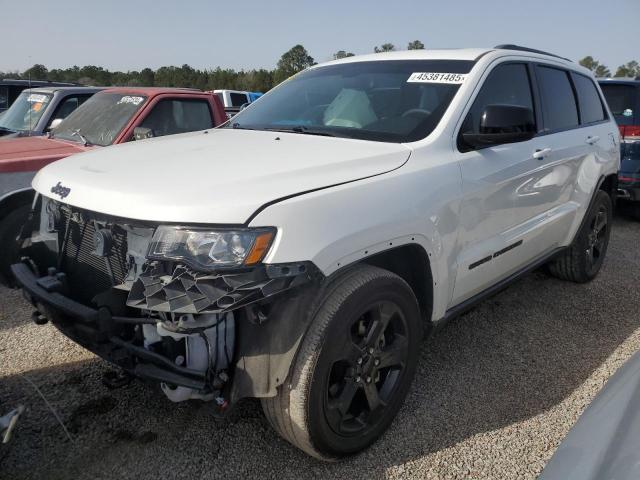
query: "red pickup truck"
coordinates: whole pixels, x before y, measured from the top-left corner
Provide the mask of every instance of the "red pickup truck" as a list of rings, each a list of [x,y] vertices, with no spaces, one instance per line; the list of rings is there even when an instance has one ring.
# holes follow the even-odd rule
[[[203,130],[217,126],[227,120],[223,105],[217,95],[196,90],[171,88],[137,88],[119,87],[104,90],[94,95],[56,127],[48,137],[29,137],[0,140],[0,280],[7,282],[10,277],[8,267],[16,254],[16,237],[28,213],[33,196],[30,183],[37,170],[52,162],[89,149],[160,136]]]

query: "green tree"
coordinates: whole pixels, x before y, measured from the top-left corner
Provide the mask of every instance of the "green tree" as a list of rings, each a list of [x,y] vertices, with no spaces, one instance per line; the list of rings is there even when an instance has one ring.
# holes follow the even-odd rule
[[[410,50],[418,50],[425,49],[425,45],[419,40],[416,40],[409,42],[407,49]]]
[[[40,64],[35,64],[30,68],[23,72],[22,76],[24,79],[39,80],[47,80],[48,76],[48,69],[44,65]]]
[[[631,61],[623,65],[619,66],[615,74],[615,77],[629,77],[634,78],[640,76],[640,64],[636,61]]]
[[[293,47],[288,51],[284,53],[278,62],[275,74],[276,83],[283,81],[301,71],[315,64],[314,60],[302,45],[298,44]]]
[[[140,81],[142,85],[147,86],[154,86],[155,84],[155,75],[153,70],[149,68],[145,68],[141,70],[140,75]]]
[[[354,54],[350,52],[348,52],[344,50],[339,50],[339,51],[333,54],[333,59],[336,60],[340,59],[354,56]]]
[[[587,56],[579,61],[580,65],[594,72],[597,77],[610,77],[611,74],[608,68],[603,64],[596,60],[591,56]]]
[[[385,43],[380,46],[381,47],[375,46],[374,48],[374,52],[377,53],[395,51],[395,46],[391,43]]]

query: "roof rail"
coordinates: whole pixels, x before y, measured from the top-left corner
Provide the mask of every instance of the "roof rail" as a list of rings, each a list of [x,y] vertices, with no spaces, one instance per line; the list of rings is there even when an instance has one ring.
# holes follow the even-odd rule
[[[494,49],[500,49],[522,51],[546,55],[562,59],[570,62],[573,61],[567,58],[557,55],[551,53],[536,49],[520,46],[513,44],[502,44],[494,47]]]

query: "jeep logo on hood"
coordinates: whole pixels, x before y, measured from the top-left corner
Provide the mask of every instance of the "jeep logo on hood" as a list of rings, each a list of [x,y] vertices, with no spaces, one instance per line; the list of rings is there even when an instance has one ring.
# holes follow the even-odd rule
[[[61,182],[58,182],[56,185],[51,188],[51,193],[58,195],[63,199],[68,196],[70,192],[70,188],[62,186]]]

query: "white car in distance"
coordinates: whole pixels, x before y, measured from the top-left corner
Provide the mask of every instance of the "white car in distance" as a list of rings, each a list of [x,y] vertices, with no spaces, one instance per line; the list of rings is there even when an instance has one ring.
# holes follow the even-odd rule
[[[607,252],[619,161],[619,133],[591,73],[573,62],[542,52],[512,45],[486,49],[406,51],[353,57],[312,67],[281,84],[221,128],[113,147],[76,155],[45,167],[32,182],[37,192],[32,218],[22,232],[24,261],[12,267],[15,277],[35,306],[37,323],[50,321],[71,338],[134,375],[158,381],[170,400],[209,399],[220,414],[242,397],[260,397],[268,420],[285,439],[315,457],[333,460],[363,450],[384,432],[398,412],[414,375],[423,332],[461,312],[536,267],[546,264],[553,276],[584,283],[596,276]]]

